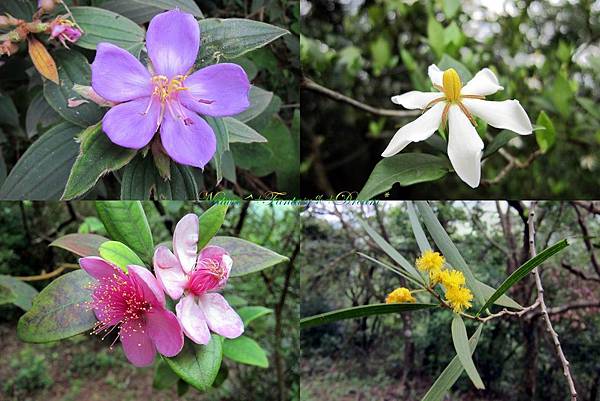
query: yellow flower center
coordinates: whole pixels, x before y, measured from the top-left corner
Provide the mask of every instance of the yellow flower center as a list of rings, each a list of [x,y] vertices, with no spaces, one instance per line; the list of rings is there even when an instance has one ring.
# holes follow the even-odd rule
[[[443,76],[443,91],[448,102],[453,103],[459,100],[462,86],[459,76],[453,68],[448,68],[450,69],[444,71]]]
[[[177,93],[183,90],[189,90],[189,88],[185,87],[183,83],[187,76],[185,75],[178,75],[170,80],[164,75],[154,75],[151,80],[154,85],[154,90],[153,95],[159,96],[162,103],[166,102],[172,95]]]

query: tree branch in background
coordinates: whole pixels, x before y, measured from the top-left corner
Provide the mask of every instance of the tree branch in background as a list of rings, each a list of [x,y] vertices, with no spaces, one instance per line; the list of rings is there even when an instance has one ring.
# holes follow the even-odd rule
[[[80,265],[74,264],[64,263],[54,270],[50,272],[32,276],[13,276],[17,279],[23,281],[40,281],[44,280],[60,275],[64,270],[69,269],[78,269]]]
[[[495,178],[489,180],[485,179],[481,180],[481,186],[487,186],[499,183],[501,181],[515,168],[522,169],[528,168],[542,153],[539,149],[533,152],[524,162],[511,155],[503,149],[500,149],[499,152],[502,155],[508,160],[508,164],[501,170]]]

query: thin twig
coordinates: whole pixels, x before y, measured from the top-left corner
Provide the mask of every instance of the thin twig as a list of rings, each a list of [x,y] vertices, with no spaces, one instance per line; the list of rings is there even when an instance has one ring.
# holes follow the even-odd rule
[[[525,161],[521,161],[507,152],[500,149],[499,153],[507,159],[508,163],[500,172],[495,178],[488,180],[481,180],[481,185],[487,185],[487,186],[496,184],[504,179],[514,168],[523,169],[528,168],[542,153],[539,149],[533,152]]]
[[[40,281],[48,279],[57,276],[62,273],[66,269],[78,269],[79,265],[75,264],[71,264],[65,263],[60,266],[54,270],[50,272],[38,275],[28,276],[15,276],[16,279],[23,281]]]
[[[577,401],[577,394],[572,375],[570,371],[570,365],[564,354],[557,334],[553,327],[546,304],[544,300],[544,289],[542,283],[540,274],[537,266],[533,271],[534,276],[538,293],[537,299],[539,302],[541,310],[548,332],[551,336],[558,356],[563,367],[563,373],[567,380],[571,397],[571,401]],[[531,258],[535,257],[537,253],[535,247],[535,228],[534,223],[536,202],[532,202],[530,209],[528,221],[529,231],[529,252]]]

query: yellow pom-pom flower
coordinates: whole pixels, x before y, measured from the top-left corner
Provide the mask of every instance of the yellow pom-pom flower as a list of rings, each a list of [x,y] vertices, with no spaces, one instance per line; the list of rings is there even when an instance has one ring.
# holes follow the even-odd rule
[[[439,281],[448,289],[452,287],[457,287],[465,285],[465,278],[462,272],[458,270],[453,269],[451,270],[443,270],[439,275]]]
[[[448,287],[445,294],[446,300],[450,305],[454,311],[454,312],[459,313],[466,309],[470,308],[472,305],[470,301],[473,299],[473,294],[468,288],[459,286],[457,287]]]
[[[427,250],[420,257],[416,259],[416,266],[419,270],[424,271],[430,272],[435,271],[439,271],[443,268],[445,261],[444,257],[438,252]]]
[[[399,287],[386,296],[386,304],[397,303],[413,303],[417,301],[412,295],[409,289],[403,287]]]

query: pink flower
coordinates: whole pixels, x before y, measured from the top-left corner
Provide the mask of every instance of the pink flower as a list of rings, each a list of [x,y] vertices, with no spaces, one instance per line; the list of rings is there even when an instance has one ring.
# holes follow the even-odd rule
[[[120,338],[124,352],[129,361],[136,366],[147,366],[152,364],[157,351],[163,355],[170,357],[177,355],[182,349],[184,342],[182,330],[175,314],[165,308],[165,296],[159,284],[150,271],[142,267],[133,265],[128,266],[128,273],[99,257],[86,257],[79,260],[80,266],[91,276],[97,280],[93,287],[93,291],[91,305],[99,321],[94,332],[97,334],[106,330],[118,328]]]
[[[233,262],[226,250],[216,246],[206,246],[197,256],[197,247],[199,227],[199,221],[197,216],[193,214],[188,214],[181,219],[176,226],[173,241],[174,255],[166,246],[159,246],[156,250],[154,256],[154,270],[160,284],[166,293],[175,300],[182,298],[176,306],[177,316],[186,335],[194,342],[200,344],[207,344],[210,340],[210,330],[227,338],[235,338],[240,336],[244,330],[243,322],[236,312],[232,309],[223,296],[215,292],[221,289],[226,285]]]
[[[75,43],[82,35],[82,31],[78,28],[75,25],[72,21],[59,17],[50,23],[50,34],[51,38],[55,39],[57,38],[64,46],[68,48],[66,41],[71,43]]]

